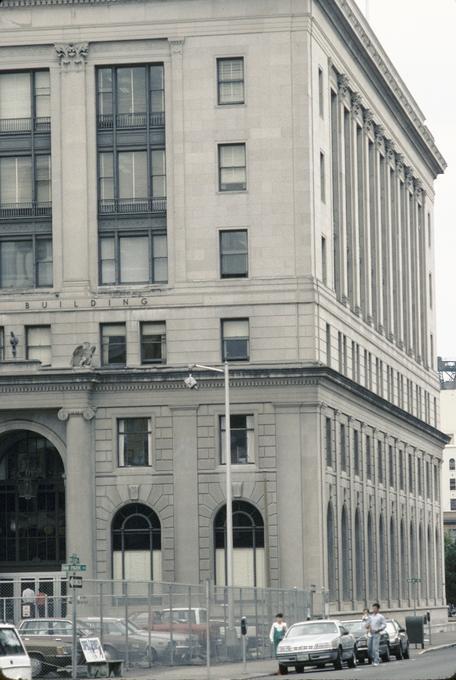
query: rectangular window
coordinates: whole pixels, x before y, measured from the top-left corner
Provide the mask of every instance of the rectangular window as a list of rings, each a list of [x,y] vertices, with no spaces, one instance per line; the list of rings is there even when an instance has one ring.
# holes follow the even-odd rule
[[[403,451],[399,451],[399,482],[400,488],[403,492],[404,488],[404,455]]]
[[[245,143],[241,144],[220,144],[218,148],[219,160],[219,191],[246,191],[246,154]]]
[[[220,268],[221,278],[240,278],[248,276],[248,243],[247,230],[223,230],[219,232],[220,262]]]
[[[33,237],[28,239],[13,240],[5,239],[0,241],[0,288],[25,288],[52,287],[52,240],[48,238],[41,238]]]
[[[126,366],[126,329],[125,324],[101,324],[102,366]]]
[[[118,461],[119,467],[140,466],[151,466],[151,422],[149,418],[135,417],[118,419]]]
[[[417,462],[418,476],[418,492],[419,496],[423,496],[423,475],[422,460],[418,458]]]
[[[326,323],[326,362],[329,367],[331,367],[331,327],[329,323]]]
[[[325,160],[325,156],[323,152],[320,152],[320,197],[322,202],[325,203],[326,201],[326,179]]]
[[[324,118],[324,78],[323,69],[319,66],[318,73],[318,91],[319,111],[319,115]]]
[[[46,154],[36,155],[34,165],[31,156],[5,157],[0,158],[0,208],[4,217],[17,216],[44,215],[48,214],[44,209],[49,207],[51,199],[51,169],[50,156]],[[33,209],[36,204],[36,213]]]
[[[378,482],[382,484],[384,483],[384,472],[383,455],[383,451],[382,442],[378,440],[377,445],[377,452]]]
[[[428,499],[431,499],[431,469],[429,461],[426,461],[426,495]]]
[[[360,465],[360,461],[359,438],[359,434],[358,430],[354,430],[353,435],[353,439],[354,461],[354,471],[355,475],[360,476],[361,467]]]
[[[394,487],[395,483],[395,471],[393,446],[389,444],[388,452],[389,450],[389,483],[390,487]]]
[[[372,481],[372,462],[371,441],[371,437],[368,435],[366,435],[366,473],[367,479]]]
[[[438,501],[439,495],[439,485],[440,487],[439,480],[439,469],[437,465],[435,465],[434,468],[434,500]]]
[[[327,285],[327,256],[326,239],[323,235],[321,238],[321,252],[322,274],[322,281],[324,285]]]
[[[41,71],[6,73],[0,74],[0,132],[29,132],[33,129],[36,131],[49,130],[50,104],[50,90],[49,71]]]
[[[431,310],[433,307],[433,288],[432,277],[432,273],[429,273],[429,306]]]
[[[409,492],[413,494],[414,486],[413,461],[412,454],[408,453],[408,461],[409,481]]]
[[[118,233],[112,235],[100,236],[100,281],[102,285],[154,283],[162,283],[167,282],[167,238],[165,234],[158,234],[150,232],[140,232],[133,235]]]
[[[333,463],[332,448],[332,421],[330,417],[326,417],[325,422],[325,432],[326,454],[326,465],[331,468]]]
[[[120,199],[146,199],[148,195],[147,180],[147,155],[146,151],[123,151],[118,153],[119,198]]]
[[[222,360],[226,361],[249,360],[249,319],[224,319],[222,322]]]
[[[5,359],[5,347],[4,332],[4,328],[0,326],[0,361],[4,361]]]
[[[242,56],[235,58],[221,58],[217,59],[218,102],[219,105],[230,104],[244,104],[244,60]]]
[[[347,356],[347,337],[344,333],[343,338],[343,375],[347,375],[348,371]]]
[[[37,360],[41,361],[42,365],[51,365],[51,326],[26,326],[26,360]]]
[[[231,438],[231,461],[232,465],[249,464],[254,463],[254,415],[243,415],[231,414],[230,418]],[[220,450],[221,464],[225,464],[226,460],[225,453],[225,416],[220,416]]]
[[[164,322],[143,322],[141,325],[141,360],[142,364],[161,363],[166,363],[166,327]]]
[[[346,444],[346,433],[345,424],[341,423],[340,426],[340,462],[342,471],[347,472],[347,467]]]
[[[456,499],[450,499],[450,509],[451,511],[455,511],[456,509]]]
[[[338,333],[338,369],[340,373],[343,373],[343,349],[342,334],[339,330]]]
[[[164,149],[154,149],[151,153],[152,186],[152,198],[165,198],[167,194],[166,185],[166,155]]]
[[[146,95],[147,91],[146,82],[146,75],[147,67],[143,66],[137,66],[133,67],[120,67],[116,69],[117,73],[117,87],[116,91],[117,99],[117,113],[134,117],[134,114],[143,114],[147,111],[146,102]]]

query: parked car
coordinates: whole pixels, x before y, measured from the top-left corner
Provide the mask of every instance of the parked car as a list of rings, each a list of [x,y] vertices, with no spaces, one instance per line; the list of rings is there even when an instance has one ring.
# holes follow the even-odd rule
[[[182,609],[143,611],[132,613],[129,618],[129,621],[139,628],[145,631],[151,630],[155,632],[159,631],[168,633],[173,635],[173,639],[177,639],[175,634],[183,634],[192,645],[192,657],[199,656],[204,653],[206,648],[207,614],[206,610],[201,608],[180,608]],[[219,635],[220,622],[210,622],[211,639]]]
[[[359,663],[364,663],[369,660],[368,651],[368,638],[366,629],[363,621],[359,620],[349,620],[341,622],[354,637],[356,644],[356,658]],[[382,661],[386,662],[390,661],[389,634],[384,630],[380,635],[379,653]]]
[[[19,677],[22,680],[31,680],[31,661],[27,652],[14,626],[10,624],[0,623],[0,676],[7,680],[14,680]]]
[[[31,660],[32,678],[36,678],[50,671],[70,666],[72,662],[72,622],[64,619],[43,619],[28,619],[21,622],[18,629],[19,634]],[[78,629],[77,633],[78,637],[87,637],[91,635],[90,631],[83,629]],[[82,663],[84,658],[80,645],[78,645],[78,664]]]
[[[328,663],[332,663],[337,670],[341,670],[345,661],[351,669],[356,666],[356,656],[355,639],[340,621],[328,620],[298,622],[290,627],[283,640],[278,644],[277,657],[281,674],[287,673],[289,667],[294,667],[297,672],[304,672],[305,666],[323,666]]]
[[[409,642],[407,634],[404,628],[394,619],[386,619],[386,628],[389,638],[390,653],[395,656],[397,660],[410,659],[409,646]]]

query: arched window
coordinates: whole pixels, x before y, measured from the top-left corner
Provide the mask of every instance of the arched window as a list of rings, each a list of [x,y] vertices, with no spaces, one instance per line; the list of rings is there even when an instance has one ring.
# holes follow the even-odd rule
[[[356,570],[356,599],[360,601],[365,599],[364,578],[364,562],[363,539],[362,523],[360,510],[357,507],[355,514],[355,525],[354,529],[355,537],[355,548]]]
[[[391,598],[395,601],[398,597],[398,565],[397,561],[396,540],[396,536],[395,523],[393,517],[391,517],[390,522],[390,534],[389,538],[390,542],[390,576]]]
[[[264,522],[261,514],[258,509],[248,502],[238,500],[233,502],[233,580],[235,586],[247,586],[266,587],[266,573],[264,527]],[[226,585],[226,557],[225,553],[226,539],[226,506],[222,506],[217,513],[214,522],[215,544],[215,578],[218,585]]]
[[[330,601],[335,601],[337,598],[337,587],[335,543],[335,538],[334,515],[332,503],[329,501],[327,511],[327,557],[328,579],[328,585]]]
[[[342,574],[342,598],[345,602],[351,599],[351,574],[350,543],[349,525],[347,508],[345,504],[343,505],[341,516],[341,540]]]
[[[405,600],[408,596],[408,584],[407,580],[408,576],[407,544],[406,537],[406,531],[403,518],[401,519],[400,528],[400,544],[401,562],[400,566],[401,584],[401,598]]]
[[[378,542],[380,571],[379,575],[380,597],[383,601],[387,598],[387,585],[388,581],[387,566],[387,549],[385,537],[385,527],[383,515],[381,512],[379,519],[379,538]]]
[[[368,589],[368,599],[373,600],[376,596],[376,579],[375,558],[376,554],[374,551],[374,537],[372,516],[370,511],[368,512],[367,529],[367,545]]]
[[[142,503],[132,503],[121,508],[114,517],[112,523],[112,543],[113,579],[151,580],[160,581],[162,576],[161,565],[161,526],[157,515],[152,509]]]
[[[450,470],[454,470],[456,469],[456,465],[455,460],[456,459],[452,458],[450,459],[449,460],[449,468]]]

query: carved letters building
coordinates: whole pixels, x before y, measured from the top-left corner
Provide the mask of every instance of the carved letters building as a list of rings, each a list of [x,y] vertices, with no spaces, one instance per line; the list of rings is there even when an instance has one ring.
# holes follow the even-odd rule
[[[325,588],[332,612],[358,610],[375,596],[391,609],[409,609],[413,598],[408,578],[420,576],[419,605],[438,612],[443,603],[442,544],[439,481],[444,436],[438,431],[438,381],[434,366],[433,243],[433,180],[446,167],[416,103],[352,0],[35,0],[3,0],[0,15],[0,315],[2,334],[0,373],[0,594],[11,596],[16,578],[58,590],[61,566],[69,552],[77,552],[93,577],[151,579],[197,583],[207,577],[225,582],[224,382],[213,372],[195,371],[200,390],[187,390],[183,383],[189,363],[216,365],[228,359],[231,373],[235,578],[237,584]]]

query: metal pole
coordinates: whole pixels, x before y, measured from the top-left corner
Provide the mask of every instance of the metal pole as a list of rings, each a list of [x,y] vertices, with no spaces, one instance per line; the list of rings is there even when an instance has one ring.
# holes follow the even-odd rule
[[[72,583],[71,589],[72,591],[72,605],[73,603],[72,612],[72,679],[75,680],[77,679],[77,613],[76,611],[77,607],[76,600],[76,589],[74,586],[74,580],[75,572],[73,575],[73,580],[70,579]]]
[[[414,615],[416,618],[417,602],[417,586],[418,584],[416,579],[414,582]]]
[[[246,635],[242,635],[242,648],[243,668],[243,673],[245,674],[247,673],[247,669],[246,650]]]
[[[228,628],[231,633],[234,628],[234,617],[232,599],[233,573],[233,529],[232,506],[232,490],[231,467],[231,437],[230,412],[229,373],[228,362],[225,361],[224,366],[225,407],[225,452],[226,474],[226,549],[227,571],[227,577],[226,581],[228,589]]]
[[[210,679],[211,661],[211,655],[210,632],[210,581],[208,578],[206,581],[206,610],[207,614],[206,621],[206,668],[207,676],[208,680]]]
[[[152,665],[151,642],[151,634],[152,614],[151,610],[152,588],[152,583],[148,581],[148,661],[149,669]]]
[[[124,581],[125,609],[125,662],[126,668],[130,668],[129,640],[128,621],[128,582]]]

